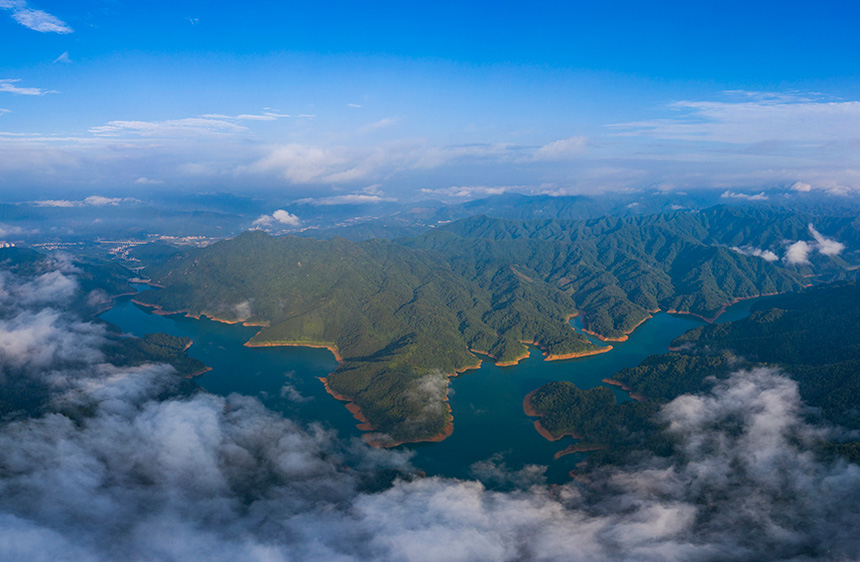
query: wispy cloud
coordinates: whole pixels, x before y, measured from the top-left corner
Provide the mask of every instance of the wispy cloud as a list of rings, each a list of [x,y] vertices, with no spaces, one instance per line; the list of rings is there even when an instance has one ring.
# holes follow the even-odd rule
[[[730,143],[761,143],[776,140],[783,142],[818,143],[856,139],[860,130],[860,102],[824,99],[820,96],[810,95],[731,91],[723,93],[731,99],[727,101],[678,101],[667,107],[677,115],[668,118],[612,124],[608,126],[622,136],[648,136],[662,139]]]
[[[163,180],[152,179],[143,176],[138,178],[134,181],[135,184],[146,185],[155,185],[164,183]]]
[[[288,118],[292,115],[278,113],[269,111],[267,111],[261,114],[240,114],[235,116],[231,116],[222,114],[209,114],[201,115],[200,118],[211,119],[219,119],[241,121],[245,120],[258,121],[273,121],[282,118]]]
[[[61,63],[68,64],[72,62],[72,61],[69,56],[69,52],[64,52],[56,58],[53,62],[54,64]]]
[[[827,237],[822,234],[810,222],[808,229],[814,240],[812,243],[801,240],[790,244],[786,253],[784,259],[788,264],[797,265],[805,265],[811,263],[809,257],[812,252],[816,251],[825,256],[834,257],[840,254],[845,248],[844,244],[833,239]]]
[[[39,96],[51,93],[58,93],[54,90],[46,90],[41,88],[29,87],[22,87],[15,85],[22,80],[18,79],[0,79],[0,92],[7,92],[22,95]]]
[[[377,121],[368,124],[361,127],[359,130],[360,133],[364,133],[371,132],[389,127],[397,123],[399,118],[393,117],[388,118],[383,118]]]
[[[0,8],[12,11],[12,18],[20,24],[35,31],[46,33],[54,33],[65,34],[72,33],[73,29],[60,19],[48,13],[41,10],[31,8],[25,0],[0,0]]]
[[[538,161],[543,161],[566,160],[580,155],[585,151],[588,141],[587,137],[579,136],[572,137],[555,141],[540,147],[533,155],[533,160]]]
[[[508,144],[476,144],[441,147],[432,145],[424,140],[402,139],[369,146],[318,146],[294,143],[274,148],[265,156],[250,166],[241,168],[238,172],[275,173],[290,182],[299,184],[346,183],[372,179],[381,179],[403,171],[433,169],[453,162],[469,160],[475,161],[484,159],[494,161],[514,158],[518,153]]]
[[[755,194],[750,194],[739,192],[730,191],[726,191],[721,194],[721,198],[726,199],[739,199],[751,201],[764,201],[769,199],[769,196],[763,191],[759,193]]]
[[[811,222],[808,227],[810,233],[816,241],[816,249],[822,254],[828,256],[835,256],[840,254],[845,249],[845,245],[835,240],[826,237],[816,230]]]
[[[318,206],[343,205],[366,204],[373,204],[385,202],[391,202],[396,200],[395,198],[363,193],[354,193],[343,195],[331,196],[316,198],[305,198],[297,200],[296,203],[303,204],[308,204]]]
[[[776,262],[779,258],[772,250],[764,250],[751,246],[746,246],[738,247],[736,246],[731,249],[738,253],[745,255],[759,257],[769,262]]]
[[[137,200],[130,198],[114,198],[95,195],[91,195],[82,200],[40,200],[31,202],[34,206],[43,207],[68,208],[87,206],[115,206],[125,202],[132,202]]]
[[[92,134],[100,136],[119,136],[127,134],[151,137],[157,137],[162,136],[166,137],[211,136],[239,133],[247,131],[246,127],[221,119],[199,117],[160,121],[111,121],[104,125],[90,128]]]

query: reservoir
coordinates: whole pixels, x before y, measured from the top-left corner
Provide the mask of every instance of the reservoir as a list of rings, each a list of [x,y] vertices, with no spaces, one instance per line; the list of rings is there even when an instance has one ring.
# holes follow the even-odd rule
[[[693,316],[658,313],[633,332],[625,342],[612,342],[613,350],[607,353],[570,360],[547,362],[538,348],[530,347],[530,357],[511,367],[497,367],[484,357],[481,368],[467,372],[451,380],[449,396],[454,420],[454,433],[442,442],[410,444],[399,447],[413,451],[413,465],[431,475],[461,478],[479,478],[492,487],[504,487],[506,483],[493,476],[525,470],[532,473],[541,471],[528,466],[546,467],[547,482],[558,483],[569,481],[568,472],[589,453],[575,453],[554,460],[554,454],[575,442],[570,436],[554,442],[547,441],[534,430],[532,419],[523,414],[522,403],[526,394],[548,382],[566,380],[584,389],[606,384],[601,381],[623,368],[636,366],[648,355],[666,353],[672,339],[705,322]],[[131,302],[130,297],[121,297],[101,318],[118,326],[126,333],[139,336],[156,331],[191,338],[193,342],[187,354],[204,362],[211,370],[194,380],[209,392],[225,396],[236,393],[257,397],[268,407],[306,426],[315,424],[336,431],[342,439],[360,438],[357,422],[341,403],[328,395],[319,379],[335,369],[337,364],[332,354],[324,349],[289,347],[248,348],[243,345],[259,328],[221,323],[204,318],[198,320],[178,315],[158,316]],[[737,320],[746,316],[755,299],[740,302],[727,309],[717,322]],[[618,401],[630,400],[626,392],[611,386]],[[571,323],[578,332],[581,326],[575,317]]]

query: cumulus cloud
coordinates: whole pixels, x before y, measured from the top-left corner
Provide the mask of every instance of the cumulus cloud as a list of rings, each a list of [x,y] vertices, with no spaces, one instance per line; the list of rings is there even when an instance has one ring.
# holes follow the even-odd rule
[[[271,215],[263,215],[254,221],[252,225],[259,226],[271,226],[275,224],[283,224],[281,225],[296,227],[300,225],[301,220],[298,216],[280,208]]]
[[[752,201],[762,201],[770,199],[763,191],[759,193],[755,194],[750,194],[738,192],[727,190],[721,194],[721,198],[726,199],[740,199]]]
[[[798,241],[793,243],[788,248],[784,260],[790,264],[810,264],[808,257],[812,249],[806,241]]]
[[[791,187],[792,191],[803,192],[809,192],[812,190],[812,186],[808,183],[797,181]]]
[[[769,250],[764,250],[751,246],[745,246],[739,247],[735,246],[731,249],[740,254],[759,257],[769,262],[776,262],[779,258],[775,253]]]
[[[47,33],[54,33],[65,34],[72,33],[73,29],[60,19],[44,11],[31,8],[25,0],[0,0],[0,8],[11,10],[13,19],[22,25],[32,30]]]
[[[811,222],[808,226],[809,231],[816,241],[815,248],[822,254],[828,256],[835,256],[841,253],[845,249],[845,245],[835,240],[827,238],[815,229]]]
[[[23,87],[15,85],[22,80],[18,79],[0,79],[0,92],[7,92],[22,95],[39,96],[50,93],[56,93],[56,90],[46,90],[41,88],[31,87]]]
[[[845,249],[845,245],[835,240],[828,238],[815,229],[814,225],[811,222],[807,227],[814,240],[813,244],[803,240],[792,243],[789,247],[784,258],[787,263],[792,264],[810,264],[809,256],[811,252],[816,251],[823,255],[830,257],[837,256]]]

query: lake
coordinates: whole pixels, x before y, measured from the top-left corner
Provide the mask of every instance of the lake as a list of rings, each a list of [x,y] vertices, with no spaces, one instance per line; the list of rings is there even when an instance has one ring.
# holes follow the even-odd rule
[[[485,473],[477,463],[489,461],[510,471],[518,471],[529,465],[547,466],[546,475],[549,483],[560,483],[569,480],[568,473],[588,453],[576,453],[554,460],[554,454],[574,442],[569,436],[555,442],[546,441],[533,428],[533,419],[523,414],[522,403],[526,394],[548,382],[566,380],[584,389],[604,385],[601,379],[610,377],[622,368],[636,366],[648,355],[665,353],[672,339],[705,322],[692,316],[658,313],[634,331],[625,342],[612,342],[614,349],[608,353],[570,360],[546,362],[538,348],[530,346],[531,356],[515,366],[497,367],[485,359],[480,369],[469,371],[451,380],[449,396],[454,419],[454,433],[442,442],[401,445],[414,452],[413,464],[428,474],[460,478],[473,478]],[[323,349],[292,347],[249,348],[242,345],[256,333],[257,328],[226,324],[203,318],[198,320],[178,315],[160,316],[132,303],[129,297],[122,297],[100,318],[118,325],[125,333],[137,336],[157,332],[192,338],[193,342],[187,353],[213,369],[195,380],[209,392],[226,396],[234,392],[257,397],[268,407],[305,425],[319,424],[337,431],[342,438],[359,437],[362,433],[356,427],[356,421],[341,403],[329,396],[318,379],[334,370],[337,364],[331,353]],[[754,299],[732,305],[717,322],[733,321],[747,316]],[[629,400],[627,393],[610,386],[619,401]],[[581,325],[575,317],[570,323],[579,331]]]

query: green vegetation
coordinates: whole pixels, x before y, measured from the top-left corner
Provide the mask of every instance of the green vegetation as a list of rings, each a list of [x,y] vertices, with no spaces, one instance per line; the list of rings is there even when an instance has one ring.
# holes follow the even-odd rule
[[[92,259],[72,261],[66,257],[53,257],[24,248],[11,247],[0,249],[0,281],[6,290],[24,297],[18,301],[11,300],[8,307],[0,307],[0,320],[6,320],[21,315],[22,311],[40,310],[46,303],[57,315],[56,323],[72,322],[81,325],[85,323],[105,325],[104,341],[96,347],[104,356],[104,362],[120,367],[134,367],[149,363],[167,363],[176,369],[176,383],[171,391],[186,394],[196,390],[197,386],[187,378],[203,372],[207,367],[200,361],[189,357],[185,352],[192,340],[163,334],[149,334],[142,338],[122,337],[117,328],[91,316],[104,310],[118,294],[135,292],[126,280],[133,274],[126,269],[113,263]],[[36,415],[42,412],[56,390],[44,376],[35,376],[27,365],[16,365],[10,361],[0,372],[0,417],[13,417],[21,414]],[[51,365],[57,372],[68,369],[74,379],[76,370],[82,368],[81,360],[56,357]],[[65,413],[74,417],[83,413],[74,407]]]
[[[572,301],[511,269],[501,273],[493,289],[483,288],[454,273],[449,265],[435,255],[377,239],[356,244],[342,239],[319,241],[289,236],[277,238],[256,231],[198,250],[149,271],[154,281],[166,289],[142,293],[138,300],[167,310],[209,315],[229,321],[244,320],[267,325],[249,343],[253,345],[285,343],[334,344],[344,361],[328,380],[331,389],[354,400],[378,431],[397,441],[433,436],[442,431],[450,418],[443,402],[445,380],[441,374],[463,370],[479,362],[469,349],[483,351],[503,361],[514,361],[528,350],[520,341],[537,341],[552,354],[582,353],[598,349],[566,324],[566,317],[575,311]]]
[[[339,238],[321,241],[289,236],[274,238],[256,230],[202,249],[192,249],[146,271],[165,290],[142,293],[137,300],[163,309],[263,325],[250,345],[307,344],[335,346],[344,361],[328,380],[331,390],[354,400],[374,427],[392,442],[425,439],[441,432],[448,420],[442,376],[477,364],[470,350],[489,354],[500,362],[513,362],[527,351],[522,342],[537,342],[551,355],[586,354],[599,349],[567,326],[566,317],[581,310],[585,328],[605,338],[622,338],[655,310],[676,310],[712,318],[734,299],[801,289],[807,266],[790,268],[733,250],[732,246],[751,244],[757,248],[781,250],[786,239],[810,239],[807,219],[788,214],[718,207],[701,213],[683,212],[620,219],[507,221],[480,216],[455,222],[418,237],[394,241],[372,240],[356,243]],[[843,258],[814,256],[816,269],[829,279],[851,274]],[[857,237],[857,226],[850,219],[834,219],[819,226],[823,232],[838,232],[846,238]]]
[[[206,366],[202,361],[189,357],[185,352],[192,342],[190,338],[174,336],[162,333],[145,334],[142,338],[132,337],[127,337],[112,341],[108,345],[104,351],[108,362],[118,366],[135,366],[147,363],[167,363],[176,369],[178,375],[184,377],[192,377],[198,375],[207,370]]]
[[[661,432],[653,416],[658,406],[683,394],[703,392],[715,379],[724,378],[733,370],[761,365],[778,367],[797,382],[801,398],[811,408],[810,418],[856,430],[860,428],[860,330],[860,285],[853,283],[815,287],[799,293],[772,298],[754,305],[750,317],[738,321],[696,328],[677,338],[672,344],[674,351],[667,354],[648,357],[637,367],[622,370],[612,377],[635,392],[647,397],[648,403],[626,402],[617,406],[605,387],[581,391],[569,383],[550,383],[534,392],[532,404],[542,423],[554,436],[574,431],[587,441],[609,444],[613,450],[595,453],[594,462],[620,462],[633,451],[645,449],[655,451],[670,450],[671,444]],[[822,450],[824,454],[860,458],[860,443],[827,443]]]
[[[116,263],[94,258],[71,261],[66,257],[55,258],[26,248],[10,247],[0,249],[0,270],[7,271],[26,279],[32,280],[42,275],[54,275],[65,272],[78,284],[74,292],[63,304],[65,308],[73,309],[86,315],[98,314],[106,309],[114,296],[136,292],[127,281],[133,276],[129,270]]]

